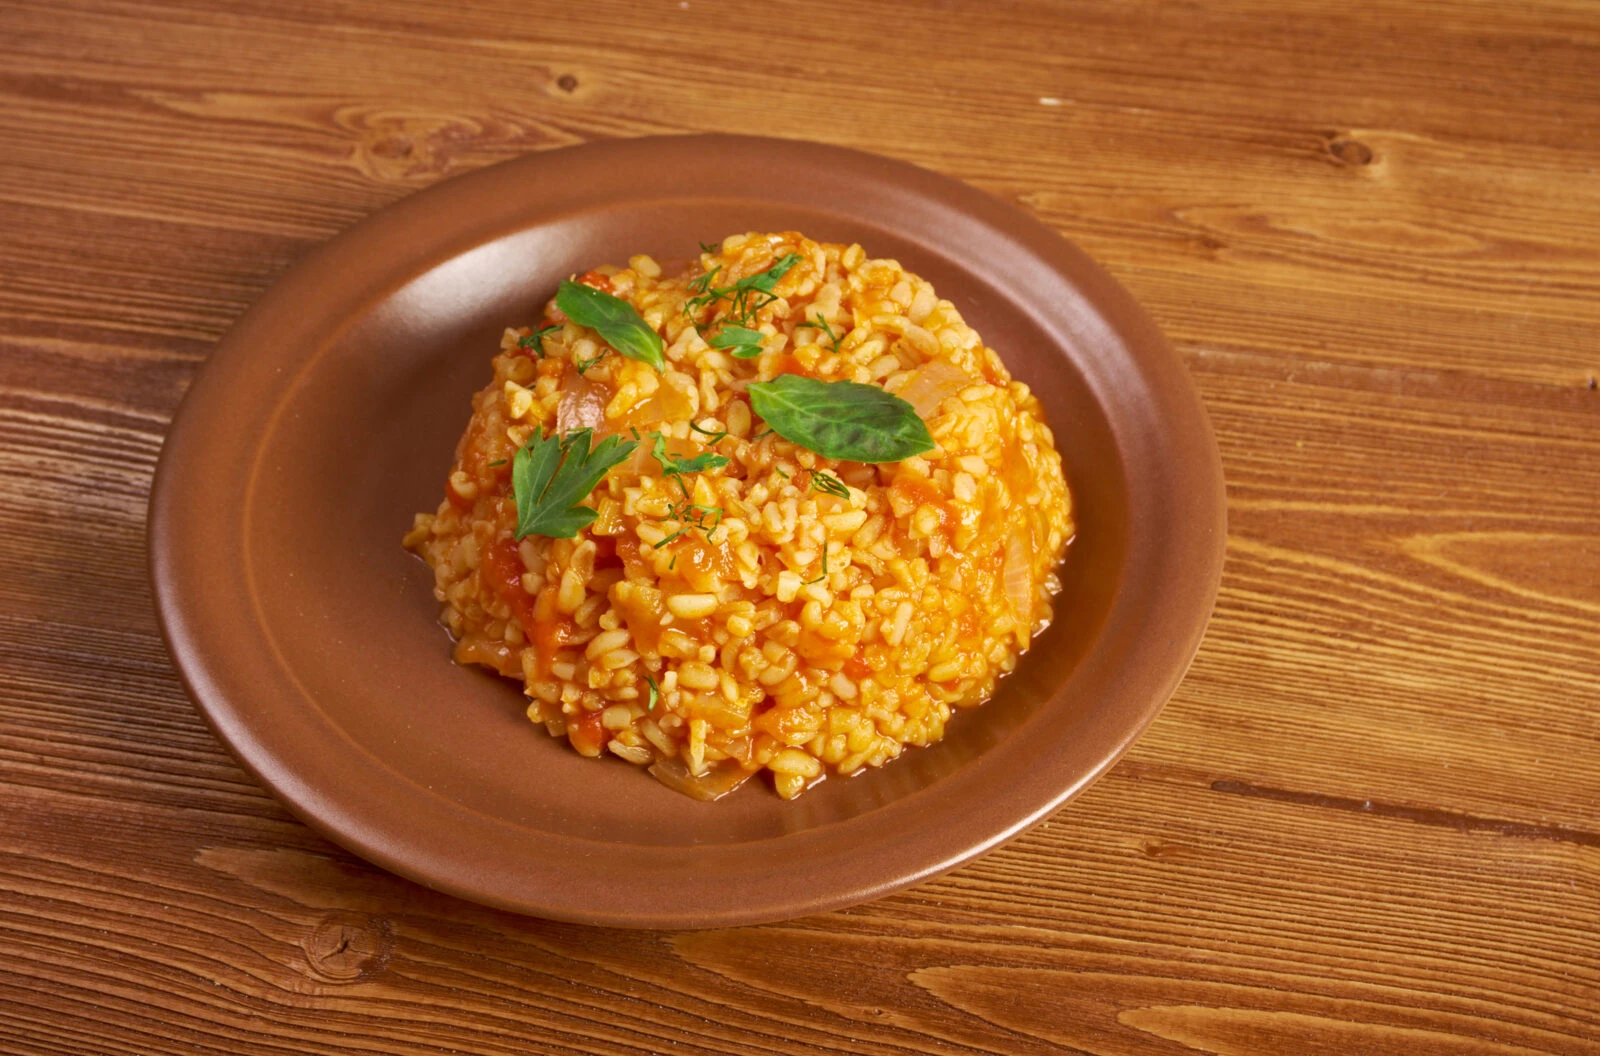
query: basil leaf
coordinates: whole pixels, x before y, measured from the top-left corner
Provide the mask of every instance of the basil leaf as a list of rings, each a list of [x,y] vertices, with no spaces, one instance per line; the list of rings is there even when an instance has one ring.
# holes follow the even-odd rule
[[[579,283],[568,280],[561,283],[555,303],[562,313],[580,325],[595,330],[608,345],[625,356],[645,363],[660,372],[665,370],[663,341],[660,336],[629,303],[618,297]]]
[[[726,325],[714,336],[707,341],[711,347],[727,349],[737,358],[754,358],[763,352],[761,343],[764,337],[760,331],[738,325]]]
[[[841,380],[828,382],[786,373],[769,382],[752,383],[748,387],[752,408],[778,435],[828,458],[873,463],[898,461],[931,450],[935,445],[924,422],[909,403],[873,385]]]
[[[629,457],[638,445],[614,435],[607,437],[591,450],[592,429],[577,429],[563,439],[553,433],[546,438],[538,429],[514,457],[512,471],[513,493],[518,513],[517,540],[533,534],[556,538],[571,538],[594,521],[598,511],[578,504],[589,495],[608,471]]]

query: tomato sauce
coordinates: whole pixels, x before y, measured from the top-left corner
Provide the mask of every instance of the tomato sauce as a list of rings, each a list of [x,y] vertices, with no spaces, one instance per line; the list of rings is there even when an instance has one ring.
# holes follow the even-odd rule
[[[583,754],[598,755],[608,736],[602,721],[602,712],[596,711],[581,710],[578,715],[568,719],[568,738]]]
[[[816,720],[811,710],[803,707],[772,707],[754,718],[752,725],[757,729],[785,743],[800,735],[808,735],[814,732]]]
[[[692,528],[678,539],[680,547],[673,571],[698,590],[714,591],[721,583],[735,578],[735,560],[729,545],[711,545],[698,528]]]
[[[568,645],[576,631],[576,624],[555,609],[555,590],[542,591],[537,599],[527,593],[521,586],[521,576],[525,570],[515,543],[508,539],[491,547],[483,562],[482,570],[492,593],[506,602],[535,650],[537,677],[548,677],[550,665],[556,652]]]
[[[586,285],[603,292],[612,293],[614,289],[610,277],[592,270],[579,276],[575,281],[580,284]]]
[[[776,366],[774,377],[789,374],[805,377],[811,376],[809,371],[804,367],[796,357],[791,354],[784,353],[777,357]]]
[[[959,520],[945,498],[931,482],[918,477],[902,477],[891,486],[891,492],[897,494],[916,508],[925,505],[932,507],[938,513],[939,529],[946,537],[947,541],[953,543]]]
[[[844,674],[853,681],[860,682],[870,679],[874,674],[873,670],[860,656],[854,656],[845,662],[842,669]]]
[[[570,643],[577,630],[575,623],[570,619],[560,614],[556,608],[556,590],[550,589],[541,592],[534,608],[531,628],[524,624],[529,639],[535,649],[535,672],[540,677],[547,677],[555,654]]]

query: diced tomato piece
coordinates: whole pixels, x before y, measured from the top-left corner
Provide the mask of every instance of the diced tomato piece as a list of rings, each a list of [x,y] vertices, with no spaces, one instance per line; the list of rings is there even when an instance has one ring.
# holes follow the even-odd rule
[[[613,287],[610,277],[592,270],[577,277],[576,282],[607,293],[613,293]]]

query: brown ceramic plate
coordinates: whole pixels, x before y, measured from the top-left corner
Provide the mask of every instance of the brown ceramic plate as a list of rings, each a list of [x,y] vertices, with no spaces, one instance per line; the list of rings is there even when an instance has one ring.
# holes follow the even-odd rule
[[[190,692],[221,741],[301,818],[334,841],[399,874],[462,897],[539,916],[623,926],[696,927],[777,920],[874,898],[953,867],[1042,820],[1108,768],[1153,718],[1187,669],[1214,603],[1224,544],[1223,491],[1216,445],[1185,369],[1132,298],[1085,256],[1026,214],[958,182],[896,161],[811,143],[710,136],[609,142],[529,156],[449,181],[389,207],[322,247],[283,278],[232,328],[193,385],[166,439],[150,509],[152,573],[164,632]],[[517,684],[452,664],[425,567],[398,544],[414,513],[437,505],[451,457],[504,326],[530,322],[563,276],[640,252],[685,259],[700,240],[751,229],[800,230],[821,240],[854,241],[927,277],[1041,397],[1064,458],[1079,521],[1053,623],[987,706],[958,716],[942,744],[909,752],[880,771],[829,781],[790,803],[758,781],[709,806],[670,792],[633,765],[587,760],[527,721]]]

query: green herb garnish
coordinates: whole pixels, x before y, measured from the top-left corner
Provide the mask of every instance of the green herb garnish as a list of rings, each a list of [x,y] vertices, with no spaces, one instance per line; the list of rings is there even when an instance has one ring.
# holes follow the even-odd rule
[[[810,481],[810,490],[819,491],[847,500],[850,498],[850,490],[844,483],[835,476],[824,471],[813,471]]]
[[[686,501],[689,497],[689,490],[683,479],[683,475],[719,468],[730,463],[728,458],[708,451],[686,459],[677,458],[669,454],[666,449],[666,439],[659,431],[647,434],[654,438],[652,454],[663,467],[663,475],[676,481]]]
[[[707,343],[713,347],[727,349],[737,358],[749,359],[759,356],[763,350],[761,343],[764,337],[760,331],[747,327],[735,325],[725,325]]]
[[[709,243],[701,241],[697,243],[704,254],[717,254],[720,250],[720,245],[713,243]]]
[[[711,278],[721,266],[691,282],[690,289],[698,295],[686,300],[682,309],[686,318],[692,319],[695,311],[722,300],[729,300],[728,321],[734,326],[748,329],[754,325],[756,312],[777,299],[772,292],[780,278],[804,258],[792,252],[786,254],[766,270],[738,280],[732,286],[718,287],[711,285]]]
[[[707,437],[706,444],[709,446],[714,445],[729,435],[728,430],[713,431],[700,426],[696,423],[690,420],[689,425],[690,429]]]
[[[586,360],[580,360],[574,359],[574,364],[579,375],[582,376],[592,367],[607,356],[611,350],[608,348],[602,350],[594,356]]]
[[[787,253],[766,270],[738,281],[735,287],[741,289],[754,289],[769,295],[778,282],[792,267],[803,259],[798,253]]]
[[[823,545],[822,562],[822,571],[818,576],[810,580],[805,581],[805,585],[810,585],[821,581],[828,576],[828,546],[826,540]]]
[[[515,539],[537,534],[553,538],[571,538],[594,521],[598,511],[578,504],[590,494],[608,471],[631,455],[637,444],[614,435],[605,438],[591,450],[592,429],[570,431],[564,438],[554,434],[546,437],[537,429],[513,459],[512,485],[518,517]]]
[[[653,711],[657,704],[659,699],[659,688],[656,682],[649,674],[645,674],[644,677],[647,683],[649,692],[648,699],[647,711]]]
[[[652,454],[662,466],[664,475],[669,476],[679,476],[690,473],[702,472],[727,465],[730,460],[726,457],[707,451],[689,458],[678,458],[669,454],[666,449],[666,437],[659,432],[646,433],[654,439]]]
[[[722,269],[722,265],[717,265],[710,270],[698,276],[689,283],[689,290],[696,294],[706,294],[711,288],[711,284],[715,277]]]
[[[842,335],[836,334],[829,324],[819,315],[814,319],[809,319],[802,325],[821,331],[829,338],[832,352],[838,354]]]
[[[580,325],[595,330],[610,347],[628,357],[645,363],[658,371],[665,371],[664,347],[661,337],[627,301],[589,286],[568,280],[561,283],[555,304],[567,317]]]
[[[507,460],[503,459],[499,459],[487,463],[487,466],[491,468],[502,466],[506,464]]]
[[[537,329],[531,334],[518,339],[518,347],[525,351],[531,351],[537,354],[538,358],[542,359],[545,355],[543,344],[544,337],[548,334],[563,329],[559,324],[552,324]]]
[[[923,421],[910,404],[878,387],[844,380],[828,382],[786,373],[768,382],[751,383],[747,389],[753,409],[780,436],[827,458],[871,463],[894,462],[932,450],[935,445]]]
[[[702,505],[685,501],[681,504],[675,503],[669,507],[667,519],[680,521],[681,527],[653,545],[653,549],[660,549],[690,530],[698,530],[703,532],[709,542],[715,530],[720,523],[724,512],[722,507]]]

